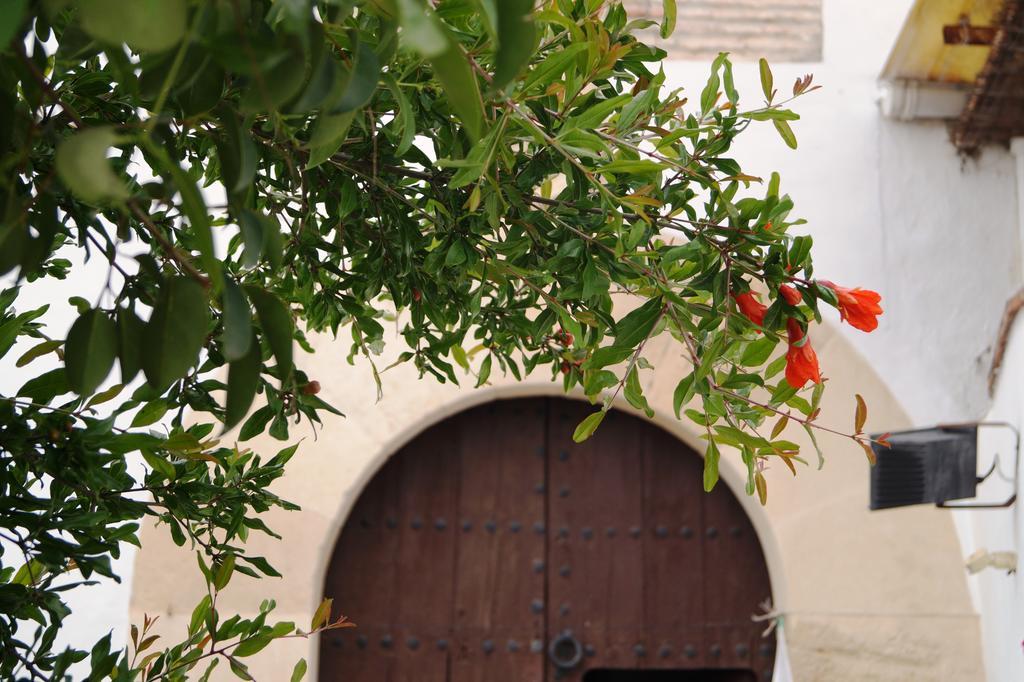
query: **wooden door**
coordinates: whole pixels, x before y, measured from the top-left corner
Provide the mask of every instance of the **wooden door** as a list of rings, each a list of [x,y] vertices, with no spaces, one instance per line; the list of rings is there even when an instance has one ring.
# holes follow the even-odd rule
[[[323,682],[535,682],[610,679],[643,671],[691,671],[681,681],[705,670],[708,680],[768,680],[774,657],[774,638],[764,639],[750,617],[770,594],[767,571],[756,535],[736,499],[721,485],[710,495],[701,491],[702,459],[672,436],[632,415],[612,411],[595,436],[580,446],[570,440],[574,427],[593,407],[561,398],[500,401],[472,409],[425,431],[388,461],[360,496],[336,544],[324,590],[359,627],[325,634],[321,641],[319,679]]]

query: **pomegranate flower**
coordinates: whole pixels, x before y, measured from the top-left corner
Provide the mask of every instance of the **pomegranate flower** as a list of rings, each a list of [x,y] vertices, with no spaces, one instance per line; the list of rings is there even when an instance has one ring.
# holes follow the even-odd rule
[[[737,294],[734,292],[733,297],[740,312],[758,327],[762,327],[767,307],[760,303],[756,294],[752,291],[748,291]]]
[[[790,305],[797,306],[802,302],[802,296],[798,290],[792,286],[787,284],[782,284],[779,288],[779,293],[784,300]]]
[[[879,305],[881,297],[877,292],[859,288],[848,288],[837,285],[829,281],[819,281],[821,285],[830,289],[836,294],[841,318],[849,323],[853,327],[866,332],[870,332],[877,328],[878,324],[877,316],[883,313],[883,309]]]
[[[787,351],[785,377],[788,383],[795,388],[801,388],[809,381],[816,383],[821,383],[820,371],[816,354],[805,331],[797,320],[790,317],[787,321],[787,329],[789,346]]]

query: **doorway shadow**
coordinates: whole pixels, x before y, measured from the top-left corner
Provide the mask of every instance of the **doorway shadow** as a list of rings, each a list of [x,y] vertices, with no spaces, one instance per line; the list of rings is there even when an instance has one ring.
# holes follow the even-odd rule
[[[740,669],[656,670],[606,669],[588,670],[583,677],[583,682],[756,682],[756,676],[752,671]]]

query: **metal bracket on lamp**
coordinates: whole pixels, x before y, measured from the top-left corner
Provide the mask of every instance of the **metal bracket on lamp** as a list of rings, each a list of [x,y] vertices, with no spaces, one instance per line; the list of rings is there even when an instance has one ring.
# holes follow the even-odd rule
[[[972,425],[979,427],[986,427],[1005,428],[1012,431],[1014,435],[1014,466],[1012,479],[1013,493],[1004,502],[996,503],[971,503],[951,504],[943,501],[936,504],[939,508],[956,509],[1001,509],[1008,508],[1014,504],[1017,498],[1017,483],[1019,479],[1020,459],[1020,433],[1018,429],[1008,422],[979,422]],[[988,479],[997,468],[999,460],[998,453],[994,457],[992,465],[985,474],[977,478],[977,484],[981,483]]]

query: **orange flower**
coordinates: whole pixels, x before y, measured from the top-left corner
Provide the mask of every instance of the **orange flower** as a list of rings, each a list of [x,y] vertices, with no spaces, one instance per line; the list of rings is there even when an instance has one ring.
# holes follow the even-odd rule
[[[787,303],[793,306],[798,306],[802,301],[802,296],[798,290],[792,286],[787,284],[782,284],[779,288],[779,293]]]
[[[817,383],[821,382],[820,371],[816,354],[805,331],[795,319],[789,318],[787,322],[787,329],[789,345],[787,351],[785,376],[788,383],[795,388],[802,388],[808,380]]]
[[[851,326],[866,332],[870,332],[877,328],[878,324],[877,316],[883,313],[883,309],[879,305],[881,297],[877,292],[859,288],[848,288],[837,285],[829,281],[819,281],[820,284],[832,290],[838,298],[838,306],[842,319],[848,322]]]
[[[759,302],[757,294],[751,291],[747,291],[739,294],[734,293],[733,297],[741,313],[758,327],[762,327],[767,307]]]

